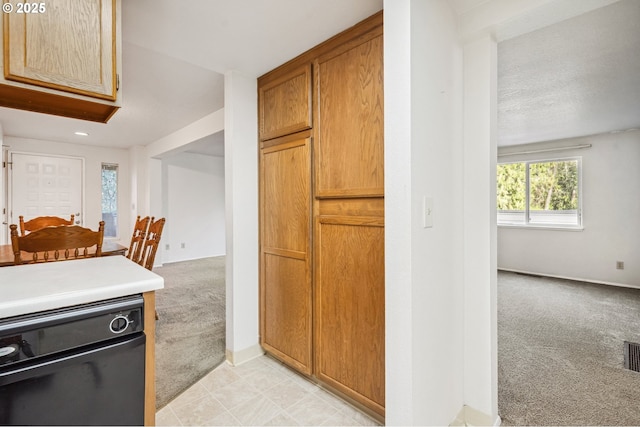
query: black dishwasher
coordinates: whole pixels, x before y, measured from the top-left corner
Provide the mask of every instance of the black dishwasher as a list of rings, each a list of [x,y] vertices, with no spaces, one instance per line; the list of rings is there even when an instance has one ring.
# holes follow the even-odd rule
[[[0,320],[0,425],[144,425],[145,366],[145,340],[143,320],[143,297],[136,295]]]

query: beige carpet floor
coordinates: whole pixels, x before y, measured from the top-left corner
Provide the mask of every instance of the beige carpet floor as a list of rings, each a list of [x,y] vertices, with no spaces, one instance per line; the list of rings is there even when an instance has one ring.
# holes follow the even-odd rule
[[[153,270],[165,279],[165,288],[156,292],[156,304],[159,317],[156,326],[156,405],[159,410],[225,360],[225,256],[167,264]]]
[[[503,425],[640,425],[640,373],[624,369],[624,341],[640,342],[640,290],[557,279],[535,277],[504,272],[498,274],[498,355],[499,413],[503,420]]]

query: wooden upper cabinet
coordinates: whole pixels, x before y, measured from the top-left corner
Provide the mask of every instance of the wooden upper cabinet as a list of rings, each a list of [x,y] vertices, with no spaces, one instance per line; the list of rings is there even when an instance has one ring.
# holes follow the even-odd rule
[[[11,13],[4,12],[0,23],[3,40],[3,50],[2,71],[0,75],[0,106],[97,122],[107,123],[122,103],[117,76],[121,73],[121,0],[50,0],[38,3],[2,0],[3,5],[11,4]]]
[[[115,22],[115,0],[108,1],[94,0],[49,0],[41,3],[19,3],[13,2],[14,12],[4,14],[4,75],[5,79],[56,89],[112,101],[116,99]],[[18,13],[21,8],[24,12],[28,9],[30,13]],[[41,6],[37,13],[32,12]]]
[[[378,27],[368,33],[339,47],[333,51],[318,58],[315,67],[318,96],[315,130],[317,154],[316,183],[316,197],[378,197],[384,195],[383,88],[383,46],[382,27]]]
[[[260,140],[267,140],[312,128],[311,103],[312,97],[311,92],[311,64],[306,64],[281,75],[271,81],[261,82],[259,89],[259,124]]]

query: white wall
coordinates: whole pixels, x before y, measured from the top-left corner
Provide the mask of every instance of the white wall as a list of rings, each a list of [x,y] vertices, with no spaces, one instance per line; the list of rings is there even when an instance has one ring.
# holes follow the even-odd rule
[[[80,157],[85,159],[84,218],[84,226],[95,229],[101,218],[101,163],[109,163],[118,164],[118,215],[119,219],[118,228],[118,240],[128,245],[131,234],[131,226],[129,212],[131,201],[130,170],[129,163],[129,151],[125,149],[101,147],[22,138],[4,136],[4,143],[12,151]]]
[[[224,192],[224,158],[190,153],[181,153],[163,159],[163,181],[167,184],[164,189],[167,203],[167,218],[171,219],[165,226],[162,238],[164,253],[163,262],[174,262],[221,255],[225,255],[225,215]],[[166,250],[167,243],[171,249]]]
[[[501,154],[529,150],[585,144],[592,144],[591,148],[567,150],[549,153],[507,156],[500,159],[507,161],[530,160],[582,156],[583,231],[567,231],[498,227],[498,268],[605,283],[619,284],[640,288],[640,143],[640,130],[613,134],[607,134],[534,144],[518,147],[506,147],[499,150]],[[625,270],[616,270],[616,261],[625,261]]]
[[[386,336],[386,423],[390,425],[448,425],[463,407],[463,325],[462,234],[460,225],[462,208],[462,171],[461,167],[462,51],[457,39],[455,19],[446,1],[390,0],[384,3],[385,25],[385,204]],[[433,198],[433,228],[422,228],[423,196]]]
[[[486,415],[488,419],[482,423],[498,423],[497,356],[497,298],[496,209],[495,192],[496,185],[497,77],[497,45],[491,35],[486,35],[464,46],[464,110],[463,121],[464,143],[463,165],[464,199],[463,217],[464,247],[463,265],[464,275],[464,376],[465,380],[464,393],[465,405]]]
[[[185,151],[188,144],[224,130],[224,120],[225,114],[224,109],[220,109],[191,124],[144,147],[133,147],[129,150],[133,171],[132,175],[136,177],[136,181],[131,183],[133,188],[130,213],[133,218],[137,215],[145,216],[166,217],[165,229],[169,229],[174,218],[168,217],[167,186],[167,175],[163,173],[162,158],[178,154]],[[160,265],[168,260],[165,254],[165,238],[163,237],[160,247],[156,255],[155,264]]]
[[[234,71],[225,72],[225,117],[224,121],[225,137],[225,195],[227,244],[226,257],[226,335],[227,357],[230,362],[237,364],[262,353],[259,343],[258,297],[259,293],[258,253],[259,249],[258,220],[258,142],[257,119],[257,77],[246,76]]]

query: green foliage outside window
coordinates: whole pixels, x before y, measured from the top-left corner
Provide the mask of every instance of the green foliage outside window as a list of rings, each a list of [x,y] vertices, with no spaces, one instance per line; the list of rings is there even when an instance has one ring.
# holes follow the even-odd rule
[[[525,210],[526,180],[525,163],[511,163],[507,164],[499,164],[497,176],[497,210]]]
[[[578,200],[577,196],[578,188],[578,170],[576,161],[553,161],[555,162],[535,163],[530,164],[530,210],[574,210],[578,208]]]
[[[557,211],[578,209],[578,163],[575,159],[566,161],[557,161],[529,163],[529,210]],[[527,163],[510,163],[508,164],[499,164],[497,170],[497,209],[506,211],[511,210],[524,211],[526,207]]]
[[[560,160],[521,162],[498,164],[497,169],[497,225],[514,226],[576,228],[582,226],[582,220],[580,186],[580,158]]]
[[[118,224],[117,209],[118,165],[107,164],[103,164],[101,180],[102,184],[102,219],[105,223],[105,237],[116,237]]]
[[[117,167],[110,167],[107,165],[103,165],[102,172],[102,213],[112,213],[117,212]]]

